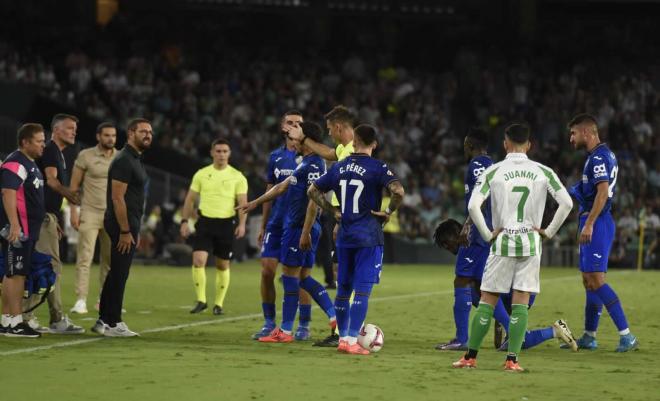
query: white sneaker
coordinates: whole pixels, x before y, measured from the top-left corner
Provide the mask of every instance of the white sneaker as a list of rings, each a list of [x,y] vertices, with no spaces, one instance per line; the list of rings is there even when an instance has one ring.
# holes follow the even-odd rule
[[[575,340],[572,335],[572,334],[565,321],[559,319],[553,323],[553,327],[556,334],[559,340],[563,342],[571,348],[574,352],[578,352],[578,346]]]
[[[56,322],[50,324],[49,329],[49,333],[58,334],[81,334],[85,332],[84,328],[76,325],[69,319],[67,315],[64,315],[60,321]]]
[[[85,299],[78,299],[74,305],[70,310],[71,313],[83,314],[87,314],[88,312]]]
[[[124,322],[118,322],[114,328],[106,325],[103,335],[109,337],[130,337],[139,336],[139,334],[130,330]]]
[[[49,333],[49,328],[44,326],[41,326],[37,318],[36,317],[32,317],[31,319],[26,322],[29,327],[34,330],[40,333]]]

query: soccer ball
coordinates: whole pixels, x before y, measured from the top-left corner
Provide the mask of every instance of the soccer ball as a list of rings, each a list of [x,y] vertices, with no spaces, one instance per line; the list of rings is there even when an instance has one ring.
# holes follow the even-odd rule
[[[373,324],[365,324],[361,329],[357,340],[360,345],[371,352],[378,352],[383,347],[384,341],[384,335],[381,329],[377,326]]]

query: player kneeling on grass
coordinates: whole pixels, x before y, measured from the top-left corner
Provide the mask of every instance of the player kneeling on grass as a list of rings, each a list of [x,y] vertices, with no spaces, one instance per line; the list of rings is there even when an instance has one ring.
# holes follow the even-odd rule
[[[503,369],[515,372],[523,371],[517,359],[521,349],[527,326],[530,293],[538,293],[540,289],[540,273],[541,237],[553,237],[570,212],[573,204],[567,191],[551,169],[539,163],[529,160],[526,153],[530,150],[529,127],[526,123],[514,122],[505,127],[504,147],[507,153],[506,159],[487,168],[480,177],[469,202],[468,211],[482,238],[492,244],[482,279],[480,304],[472,321],[467,353],[452,366],[456,368],[476,368],[476,357],[482,342],[490,326],[494,308],[501,294],[513,290],[507,358]],[[541,223],[548,193],[557,201],[559,206],[551,222],[546,229],[539,229]],[[490,195],[494,232],[488,228],[481,209],[483,203]]]
[[[377,144],[375,127],[367,125],[361,125],[355,128],[354,148],[356,152],[333,165],[326,175],[315,181],[308,191],[309,197],[326,211],[334,214],[340,225],[337,239],[338,273],[338,285],[335,306],[340,339],[337,351],[353,354],[367,355],[369,351],[361,347],[357,342],[358,334],[367,314],[369,298],[373,285],[379,283],[382,268],[384,239],[382,225],[388,221],[390,216],[401,204],[404,194],[404,188],[384,162],[370,157]],[[328,202],[322,194],[331,190],[340,195],[340,213]],[[391,195],[390,205],[384,212],[380,211],[382,198],[383,188],[387,188]],[[351,294],[354,290],[355,294],[352,305],[349,304]]]
[[[540,329],[526,331],[521,349],[529,349],[546,341],[553,338],[557,338],[575,351],[579,350],[575,341],[569,328],[564,320],[559,319],[550,326]],[[453,219],[447,219],[439,224],[436,229],[434,235],[434,240],[436,245],[447,250],[457,256],[460,245],[460,236],[462,225],[457,221]],[[498,314],[498,307],[495,308],[494,315],[495,320],[507,331],[510,323],[510,317],[507,311],[512,309],[512,292],[501,296],[498,306],[501,304],[502,311]],[[477,306],[481,295],[479,288],[481,281],[481,276],[472,289],[471,287],[472,299],[470,305]],[[465,347],[461,348],[448,346],[435,348],[439,350],[467,350],[467,343]],[[499,351],[507,351],[508,345],[508,339],[499,346]],[[530,294],[528,308],[531,308],[535,299],[535,294]]]
[[[281,327],[271,331],[270,335],[258,338],[260,342],[279,342],[286,343],[294,341],[292,331],[298,305],[300,288],[306,290],[329,317],[331,329],[336,326],[335,309],[323,285],[311,277],[310,271],[314,264],[316,249],[320,236],[320,226],[318,208],[315,203],[310,201],[307,195],[307,188],[325,172],[325,162],[301,141],[296,143],[296,150],[304,156],[293,174],[258,198],[236,208],[242,213],[247,213],[261,204],[286,194],[283,204],[288,208],[284,220],[284,232],[282,238],[280,262],[283,266],[282,280],[284,291]],[[322,129],[316,124],[303,121],[300,125],[305,136],[317,141],[321,141]]]

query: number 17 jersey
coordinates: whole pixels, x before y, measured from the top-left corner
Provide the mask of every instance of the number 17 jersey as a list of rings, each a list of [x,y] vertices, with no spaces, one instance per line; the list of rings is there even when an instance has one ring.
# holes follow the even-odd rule
[[[333,191],[338,195],[342,217],[337,238],[337,247],[350,248],[363,248],[383,245],[384,241],[381,221],[373,215],[370,211],[380,211],[383,191],[392,181],[398,180],[384,162],[371,157],[365,154],[354,153],[341,161],[334,164],[327,173],[313,183],[323,192]]]

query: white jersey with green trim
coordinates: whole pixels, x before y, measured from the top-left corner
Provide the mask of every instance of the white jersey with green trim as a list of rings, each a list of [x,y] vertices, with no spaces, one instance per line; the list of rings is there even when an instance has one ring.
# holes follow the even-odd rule
[[[525,153],[508,153],[505,160],[491,166],[484,171],[477,182],[470,201],[469,212],[484,240],[492,240],[492,234],[486,225],[479,222],[481,213],[480,206],[486,198],[490,197],[492,213],[492,225],[494,229],[504,229],[492,243],[491,253],[499,256],[518,257],[541,255],[541,245],[540,234],[533,228],[540,228],[546,203],[546,199],[548,192],[561,206],[545,233],[550,237],[553,236],[566,218],[572,206],[571,198],[554,171],[550,168],[529,159]]]

